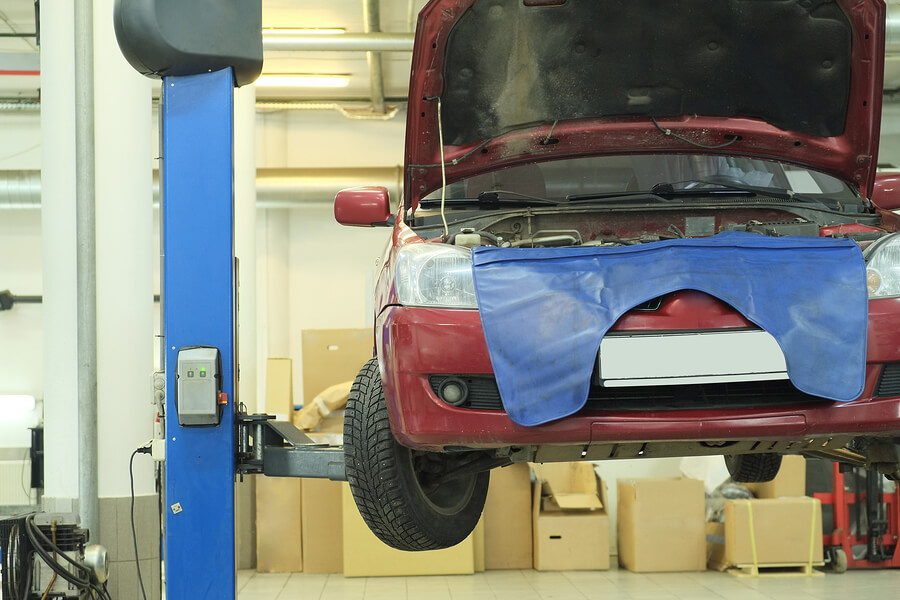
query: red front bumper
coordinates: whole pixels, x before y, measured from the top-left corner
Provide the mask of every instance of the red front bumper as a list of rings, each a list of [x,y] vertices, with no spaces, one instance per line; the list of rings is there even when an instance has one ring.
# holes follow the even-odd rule
[[[414,308],[393,306],[383,310],[376,323],[377,349],[392,428],[398,440],[411,447],[434,450],[450,446],[490,448],[514,445],[583,444],[602,442],[630,442],[765,439],[798,440],[807,437],[845,434],[900,435],[900,397],[872,398],[884,363],[900,360],[900,299],[870,301],[866,382],[863,395],[853,402],[737,409],[629,412],[586,410],[551,423],[533,427],[518,426],[503,411],[456,408],[438,400],[429,383],[430,374],[493,374],[478,311]]]

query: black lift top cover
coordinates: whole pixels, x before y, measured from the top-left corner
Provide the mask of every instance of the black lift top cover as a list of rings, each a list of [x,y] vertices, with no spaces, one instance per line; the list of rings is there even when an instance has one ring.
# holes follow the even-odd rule
[[[261,72],[263,61],[261,22],[261,0],[115,0],[114,24],[118,43],[124,56],[137,71],[149,77],[158,78],[165,76],[200,74],[232,66],[236,85],[241,86],[253,82]]]

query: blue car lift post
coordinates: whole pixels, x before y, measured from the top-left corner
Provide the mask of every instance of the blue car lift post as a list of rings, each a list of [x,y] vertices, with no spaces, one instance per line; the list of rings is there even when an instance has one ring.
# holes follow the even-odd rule
[[[157,0],[150,11],[145,0],[118,0],[115,19],[118,42],[128,61],[143,74],[162,76],[161,123],[161,161],[164,337],[165,351],[165,589],[168,600],[229,599],[236,598],[234,510],[235,477],[259,473],[271,476],[314,477],[346,480],[342,447],[318,445],[289,423],[274,421],[271,415],[246,415],[240,408],[235,392],[236,261],[234,256],[233,101],[235,82],[252,82],[262,65],[260,3],[244,0]],[[194,427],[180,422],[176,395],[178,351],[200,346],[218,350],[221,377],[216,398],[219,421]],[[195,47],[200,23],[223,49],[230,42],[239,46],[223,50],[221,56],[195,55],[178,49],[179,32],[186,36],[184,47]],[[172,35],[153,39],[153,32],[163,30]],[[240,46],[242,34],[252,48]]]

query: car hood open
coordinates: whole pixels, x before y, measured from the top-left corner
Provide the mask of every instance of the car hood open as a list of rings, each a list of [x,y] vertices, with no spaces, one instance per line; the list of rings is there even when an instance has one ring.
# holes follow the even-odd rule
[[[431,0],[420,13],[413,54],[406,141],[406,206],[416,205],[420,197],[440,186],[442,161],[449,181],[506,165],[584,155],[675,152],[747,156],[793,163],[830,174],[857,186],[868,198],[874,179],[879,136],[883,75],[885,6],[881,0],[461,0]]]

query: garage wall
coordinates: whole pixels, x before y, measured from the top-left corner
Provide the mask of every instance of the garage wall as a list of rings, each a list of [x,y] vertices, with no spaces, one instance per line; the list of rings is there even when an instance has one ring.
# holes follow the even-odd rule
[[[43,396],[42,331],[43,324],[40,305],[22,304],[9,311],[0,312],[0,394],[30,394],[39,399]],[[38,295],[42,293],[40,211],[0,211],[0,290],[9,290],[16,295]],[[0,113],[0,170],[40,169],[40,115],[36,113]],[[30,434],[27,428],[38,424],[41,412],[39,407],[30,413],[0,418],[0,448],[20,448],[30,446]]]
[[[293,209],[271,209],[258,211],[258,324],[265,339],[259,339],[259,348],[270,356],[290,356],[293,360],[294,397],[296,402],[303,397],[301,336],[303,329],[358,328],[372,325],[374,308],[372,295],[376,260],[382,255],[391,231],[386,228],[349,228],[338,225],[333,218],[332,198],[322,198],[320,202]],[[352,120],[330,111],[283,111],[259,114],[257,125],[257,168],[393,167],[402,163],[406,113],[401,112],[391,121]],[[260,373],[260,390],[264,390],[265,373]]]

